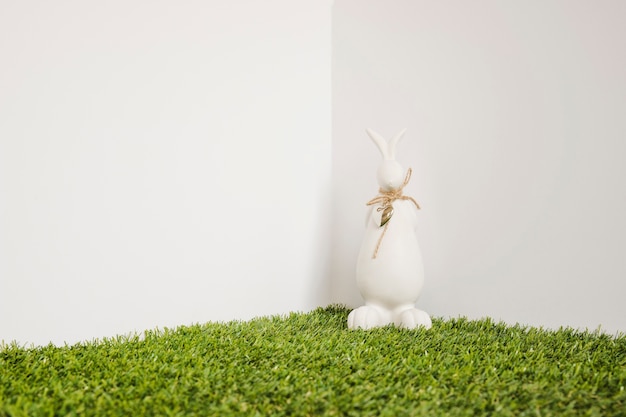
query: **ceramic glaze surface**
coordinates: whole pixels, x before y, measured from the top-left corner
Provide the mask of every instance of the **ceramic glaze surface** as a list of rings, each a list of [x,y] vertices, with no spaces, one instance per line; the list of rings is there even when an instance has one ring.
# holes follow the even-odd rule
[[[431,327],[431,320],[428,314],[415,308],[415,304],[420,295],[424,280],[424,267],[416,233],[417,221],[417,207],[411,200],[396,200],[392,202],[393,214],[387,225],[381,226],[381,219],[384,203],[373,204],[367,213],[364,237],[357,262],[356,273],[357,285],[365,301],[365,305],[352,311],[348,318],[348,328],[353,329],[361,328],[366,329],[392,324],[408,328],[414,328],[418,326]],[[390,192],[400,190],[404,185],[404,172],[395,159],[395,148],[404,131],[400,132],[388,142],[378,134],[368,129],[367,133],[380,150],[383,158],[377,177],[381,190]]]

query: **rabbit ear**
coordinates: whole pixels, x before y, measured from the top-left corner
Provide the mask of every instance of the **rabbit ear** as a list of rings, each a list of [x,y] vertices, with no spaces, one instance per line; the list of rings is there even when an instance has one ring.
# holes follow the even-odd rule
[[[403,136],[407,129],[405,128],[394,136],[389,142],[388,147],[388,151],[390,159],[395,159],[396,146],[399,141]]]
[[[368,128],[367,127],[366,131],[368,135],[378,147],[384,159],[390,159],[390,155],[388,150],[388,146],[386,140],[380,135],[372,130]]]

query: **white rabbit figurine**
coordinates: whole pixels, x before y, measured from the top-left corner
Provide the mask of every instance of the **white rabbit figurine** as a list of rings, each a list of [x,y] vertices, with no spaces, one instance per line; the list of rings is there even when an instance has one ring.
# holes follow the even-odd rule
[[[395,147],[406,130],[402,130],[388,142],[377,133],[367,128],[367,133],[381,151],[383,160],[377,171],[377,179],[380,187],[379,195],[367,204],[371,206],[366,217],[366,228],[357,263],[356,272],[357,285],[365,301],[365,305],[355,309],[348,316],[348,329],[368,329],[390,324],[411,329],[421,326],[429,328],[433,325],[427,312],[414,308],[421,291],[424,279],[424,269],[416,232],[418,204],[410,197],[402,195],[402,189],[410,179],[411,169],[405,174],[402,167],[395,159]]]

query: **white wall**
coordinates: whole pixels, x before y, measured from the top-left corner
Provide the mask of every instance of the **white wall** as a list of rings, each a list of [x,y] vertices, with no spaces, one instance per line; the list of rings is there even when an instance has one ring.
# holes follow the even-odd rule
[[[625,118],[626,103],[624,6],[618,2],[451,2],[336,0],[333,9],[333,212],[329,213],[331,152],[330,99],[330,1],[235,1],[227,2],[2,2],[0,21],[0,340],[59,344],[149,328],[303,310],[327,303],[332,278],[332,301],[357,305],[362,302],[354,283],[354,264],[360,241],[365,202],[376,193],[375,170],[380,158],[362,129],[367,125],[389,136],[402,127],[410,128],[400,148],[402,162],[415,170],[407,192],[422,204],[420,234],[428,278],[420,305],[435,315],[491,316],[513,322],[626,330],[624,302],[626,266],[622,252],[626,249]],[[328,242],[332,240],[332,262],[328,271]]]
[[[626,331],[626,164],[626,3],[614,1],[462,1],[336,0],[333,10],[333,300],[355,306],[361,303],[354,281],[354,267],[363,227],[364,204],[377,193],[375,174],[380,155],[364,132],[366,125],[388,137],[408,126],[398,152],[400,161],[415,170],[406,191],[422,205],[419,230],[426,271],[426,286],[418,304],[435,316],[489,316],[511,322],[557,327],[564,325]]]
[[[330,121],[330,1],[263,1],[218,1],[4,1],[0,6],[0,303],[0,340],[24,343],[71,342],[144,329],[212,320],[246,319],[252,316],[310,309],[328,302],[328,264],[331,126]]]

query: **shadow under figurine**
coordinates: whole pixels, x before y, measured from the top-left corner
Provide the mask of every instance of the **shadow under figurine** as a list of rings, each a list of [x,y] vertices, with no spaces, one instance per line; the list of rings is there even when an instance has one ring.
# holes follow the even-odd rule
[[[393,324],[397,326],[412,329],[422,325],[427,329],[432,326],[430,316],[425,312],[414,307],[420,295],[424,280],[424,267],[416,233],[418,204],[412,197],[402,195],[402,191],[410,179],[411,168],[405,173],[395,158],[396,145],[406,130],[400,132],[387,142],[383,137],[367,128],[367,133],[380,150],[383,158],[377,172],[377,179],[380,187],[378,195],[366,204],[371,207],[367,212],[365,233],[358,258],[356,270],[356,281],[361,294],[365,301],[365,305],[355,309],[348,315],[348,329],[368,329]]]

